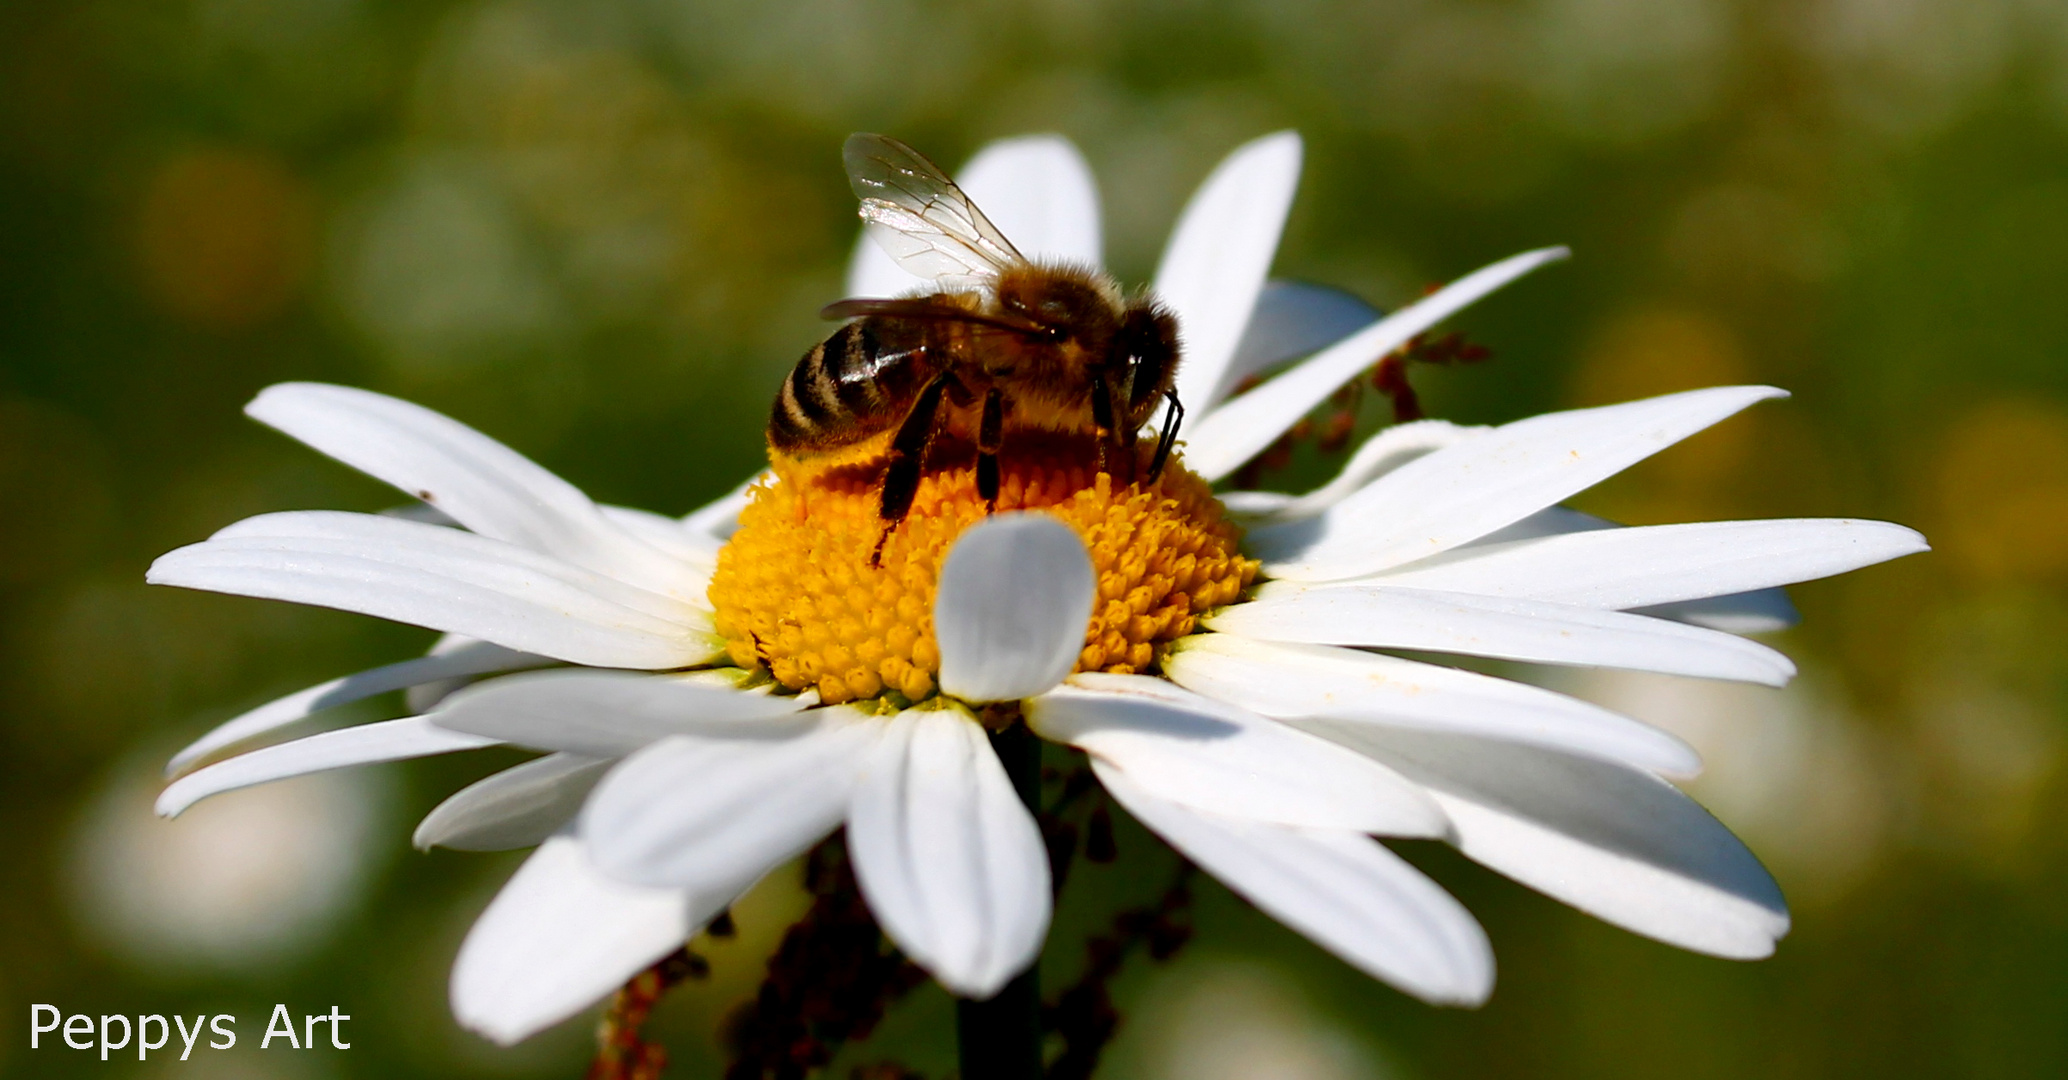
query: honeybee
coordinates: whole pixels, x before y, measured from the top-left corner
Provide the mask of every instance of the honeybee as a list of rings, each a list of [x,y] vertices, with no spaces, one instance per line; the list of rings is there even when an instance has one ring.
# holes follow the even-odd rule
[[[895,138],[856,133],[844,145],[844,163],[866,227],[903,270],[936,283],[939,291],[890,299],[847,299],[826,306],[822,317],[851,320],[805,355],[785,379],[766,432],[772,449],[795,458],[874,451],[883,438],[880,515],[886,536],[910,511],[929,448],[945,434],[974,445],[977,494],[995,507],[1000,485],[999,455],[1009,430],[1092,434],[1102,468],[1132,482],[1138,469],[1137,432],[1164,401],[1169,408],[1146,476],[1152,483],[1164,468],[1184,412],[1172,385],[1180,354],[1175,317],[1145,297],[1126,299],[1113,279],[1091,267],[1034,262],[1021,255],[962,190],[928,159]]]

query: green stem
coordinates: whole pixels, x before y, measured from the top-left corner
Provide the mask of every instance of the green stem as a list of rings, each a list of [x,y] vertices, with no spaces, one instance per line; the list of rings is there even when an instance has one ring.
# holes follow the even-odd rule
[[[1040,1080],[1043,1075],[1041,1005],[1037,963],[988,1000],[962,1000],[958,1002],[957,1029],[961,1080]],[[991,735],[992,744],[1029,813],[1039,814],[1041,740],[1021,723]]]

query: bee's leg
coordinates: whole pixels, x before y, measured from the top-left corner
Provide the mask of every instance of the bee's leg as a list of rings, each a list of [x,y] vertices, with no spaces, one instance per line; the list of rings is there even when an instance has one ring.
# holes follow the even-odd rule
[[[1106,472],[1109,468],[1107,449],[1116,443],[1118,426],[1115,419],[1111,388],[1102,374],[1094,374],[1091,378],[1090,392],[1092,417],[1098,439],[1097,448],[1097,471]]]
[[[987,503],[990,512],[995,512],[1001,484],[998,454],[1002,447],[1004,402],[1002,391],[995,386],[986,393],[983,404],[977,444],[976,474],[978,493]]]
[[[1130,484],[1135,483],[1140,473],[1140,465],[1136,449],[1139,425],[1134,418],[1134,413],[1126,407],[1127,391],[1117,384],[1112,387],[1114,395],[1113,411],[1117,419],[1110,438],[1121,466],[1122,474],[1119,478]]]
[[[893,437],[887,454],[879,516],[886,524],[872,554],[871,567],[879,566],[883,547],[896,527],[909,513],[921,478],[924,454],[934,434],[941,400],[948,377],[945,373],[927,383]]]
[[[1165,421],[1148,473],[1147,482],[1152,484],[1158,479],[1171,451],[1184,416],[1184,409],[1174,389],[1167,389],[1162,393],[1169,403]]]

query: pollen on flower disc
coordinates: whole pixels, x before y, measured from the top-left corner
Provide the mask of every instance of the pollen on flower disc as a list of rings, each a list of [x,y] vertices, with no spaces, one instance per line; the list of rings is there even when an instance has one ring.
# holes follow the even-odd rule
[[[931,616],[939,570],[957,536],[988,514],[967,458],[949,458],[923,476],[911,511],[884,543],[878,565],[870,564],[885,525],[879,518],[880,469],[819,466],[777,456],[773,477],[754,488],[737,530],[720,555],[708,594],[733,660],[745,668],[763,667],[789,689],[816,689],[827,704],[871,698],[892,690],[914,702],[933,694],[940,660]],[[1253,579],[1259,564],[1238,554],[1239,533],[1203,481],[1173,459],[1154,485],[1119,485],[1078,447],[1010,447],[1002,456],[998,511],[1040,510],[1070,525],[1083,538],[1097,574],[1098,594],[1076,670],[1137,674],[1153,666],[1158,645],[1190,633],[1203,613],[1234,601]]]

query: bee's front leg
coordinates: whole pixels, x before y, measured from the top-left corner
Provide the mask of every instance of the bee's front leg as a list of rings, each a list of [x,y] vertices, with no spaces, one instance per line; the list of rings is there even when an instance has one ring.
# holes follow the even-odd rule
[[[936,429],[942,396],[952,377],[944,372],[927,382],[894,435],[887,453],[879,516],[886,524],[871,556],[871,567],[880,566],[882,551],[891,534],[910,511],[922,474],[923,459]]]
[[[1111,472],[1114,468],[1113,459],[1128,457],[1131,466],[1131,457],[1117,452],[1126,448],[1121,435],[1121,426],[1116,419],[1113,388],[1103,374],[1092,374],[1090,381],[1091,412],[1097,439],[1097,472]],[[1132,469],[1127,479],[1132,480]],[[1109,450],[1117,451],[1109,455]]]
[[[995,513],[1001,484],[998,454],[1002,447],[1005,403],[1002,391],[994,385],[984,397],[977,443],[976,471],[978,494],[987,502],[989,512]]]

